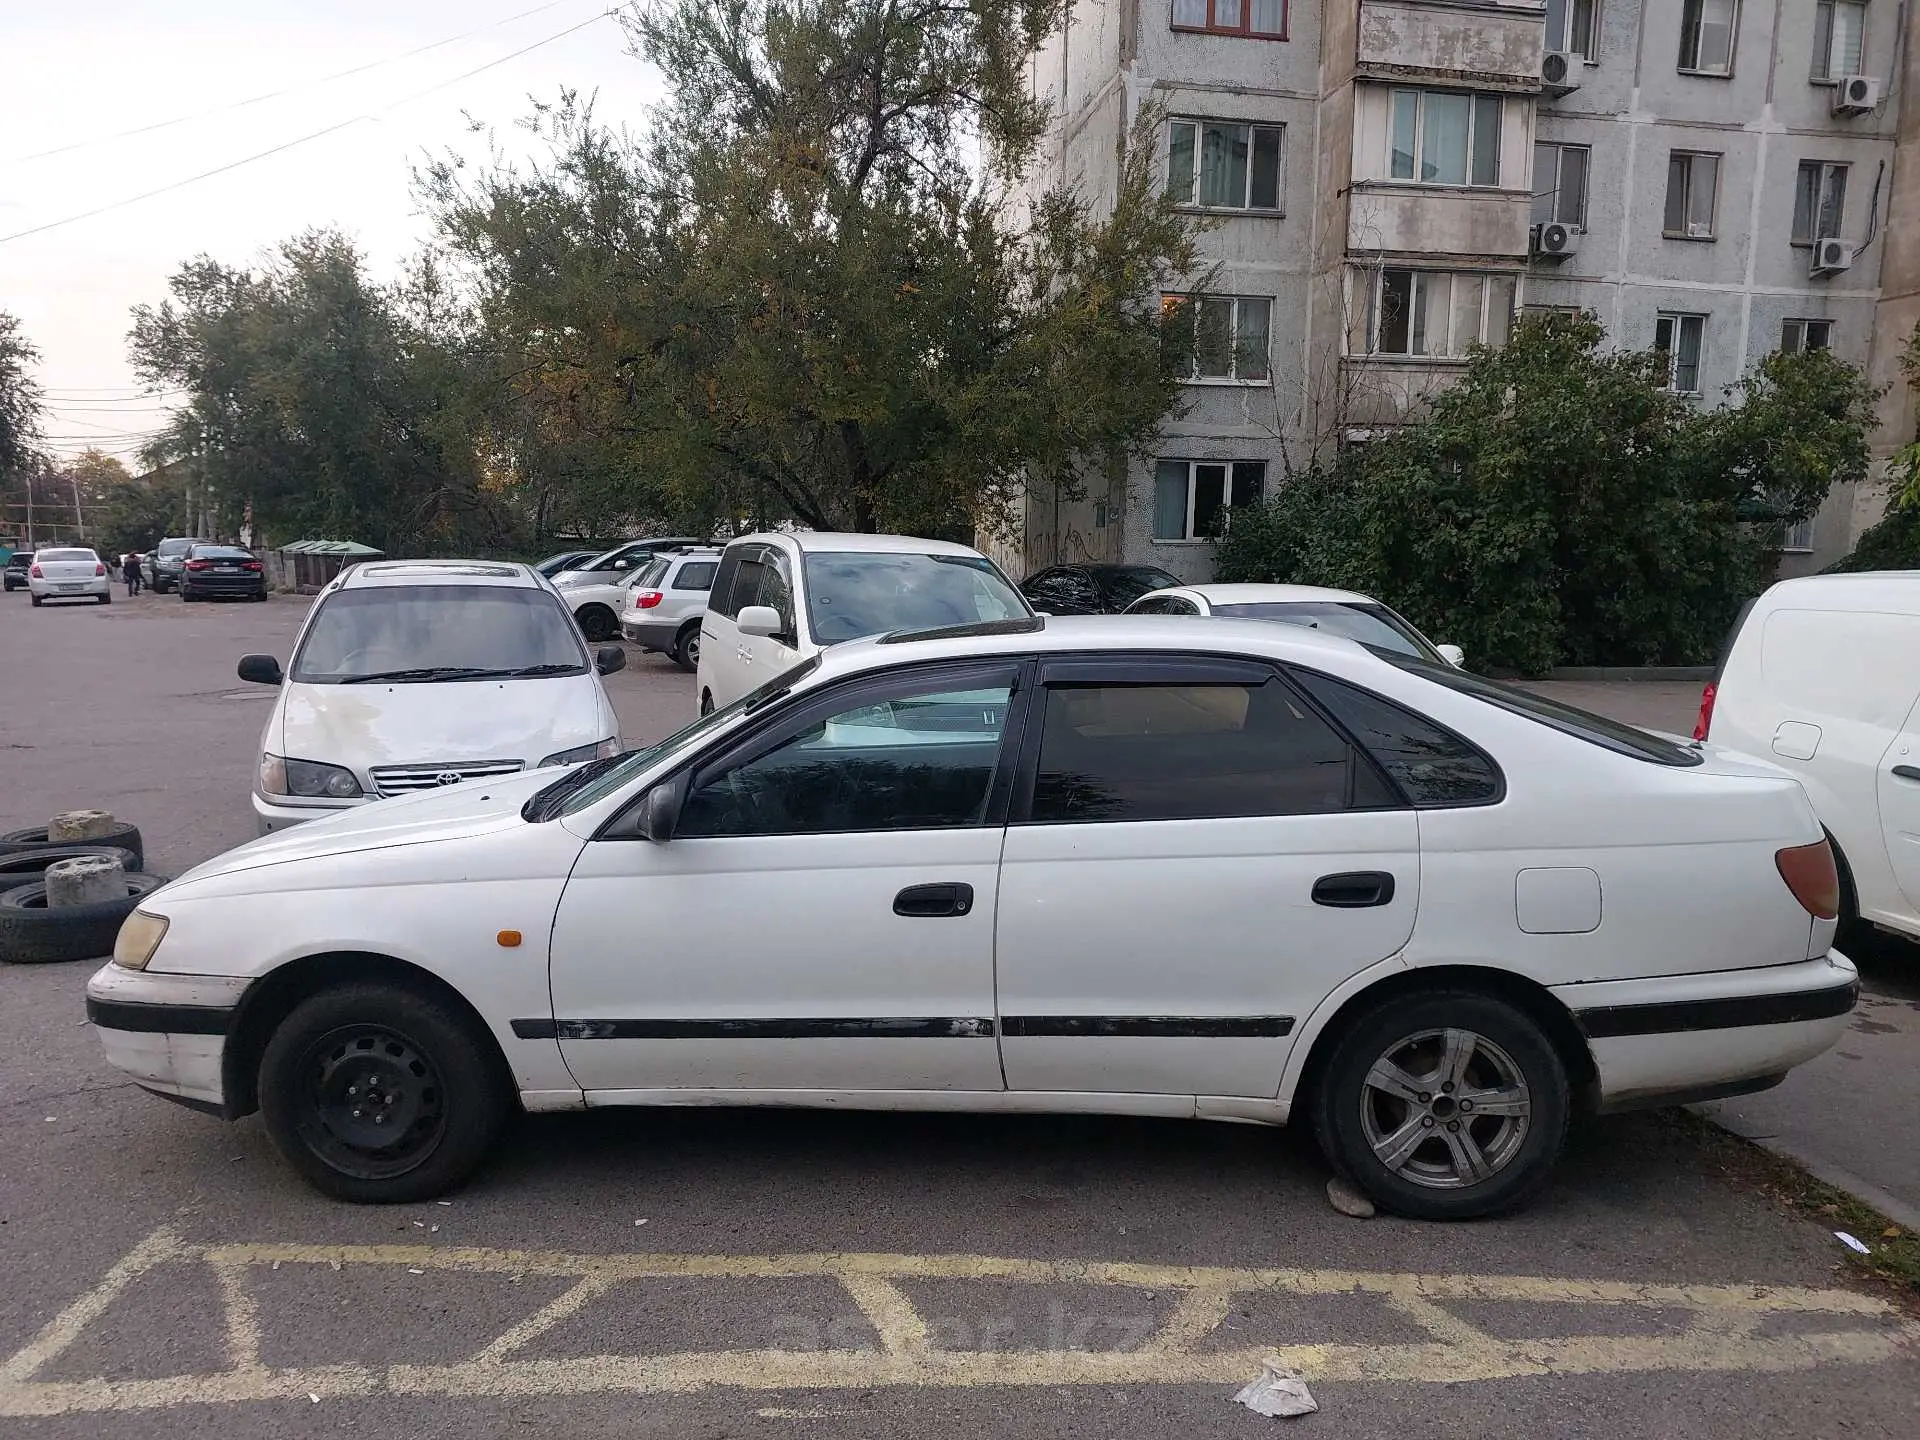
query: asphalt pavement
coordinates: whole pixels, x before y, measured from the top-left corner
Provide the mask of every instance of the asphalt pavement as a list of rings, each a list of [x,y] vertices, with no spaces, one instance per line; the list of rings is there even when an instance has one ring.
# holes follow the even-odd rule
[[[1241,1127],[1126,1120],[901,1116],[765,1111],[599,1112],[524,1120],[477,1181],[442,1204],[373,1209],[338,1205],[307,1191],[273,1155],[256,1118],[228,1126],[150,1098],[106,1067],[80,1015],[85,965],[0,968],[0,1434],[59,1437],[566,1434],[572,1436],[1252,1436],[1283,1428],[1336,1437],[1771,1437],[1920,1434],[1920,1331],[1890,1295],[1853,1282],[1828,1231],[1778,1210],[1743,1178],[1723,1139],[1666,1115],[1612,1118],[1581,1129],[1541,1201],[1514,1217],[1451,1227],[1343,1218],[1324,1202],[1325,1169],[1302,1135]],[[0,611],[0,829],[37,824],[59,809],[100,805],[143,827],[153,868],[172,873],[251,835],[247,791],[269,693],[233,678],[242,652],[286,653],[301,604],[186,606],[167,596],[93,610],[31,609],[15,594]],[[691,681],[659,658],[638,658],[609,684],[629,743],[654,738],[692,715]],[[1300,1421],[1265,1420],[1230,1401],[1270,1354],[1305,1375],[1322,1409]]]

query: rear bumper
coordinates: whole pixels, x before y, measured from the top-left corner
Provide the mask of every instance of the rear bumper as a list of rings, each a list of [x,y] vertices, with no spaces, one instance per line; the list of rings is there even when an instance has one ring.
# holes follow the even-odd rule
[[[74,581],[60,581],[28,579],[27,586],[31,594],[42,599],[83,598],[94,598],[111,593],[111,578],[103,576]]]
[[[621,631],[625,639],[648,650],[664,652],[669,651],[674,647],[680,626],[673,622],[639,622],[629,621],[622,616]]]
[[[266,585],[264,575],[251,575],[243,577],[212,577],[189,574],[175,577],[183,590],[202,595],[217,596],[225,595],[248,596],[265,593]]]
[[[1858,995],[1857,970],[1843,955],[1833,952],[1818,959],[1785,966],[1555,987],[1553,993],[1567,1005],[1587,1041],[1596,1066],[1601,1110],[1629,1109],[1766,1088],[1792,1069],[1829,1049],[1842,1035]]]
[[[222,1072],[227,1029],[249,982],[247,978],[195,976],[130,971],[109,963],[89,980],[86,995],[87,1018],[93,1026],[109,1061],[146,1089],[211,1113],[226,1114]]]

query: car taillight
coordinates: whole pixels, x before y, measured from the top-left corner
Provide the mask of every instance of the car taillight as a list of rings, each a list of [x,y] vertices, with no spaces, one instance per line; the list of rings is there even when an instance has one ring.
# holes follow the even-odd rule
[[[1710,681],[1704,686],[1697,718],[1692,737],[1696,741],[1704,742],[1708,739],[1717,693],[1717,683]]]
[[[30,566],[29,573],[32,578],[44,578],[42,567],[37,563]]]
[[[637,590],[633,596],[633,605],[639,609],[647,609],[656,607],[664,600],[663,592],[656,590]]]
[[[96,576],[104,576],[108,573],[104,563],[97,563],[95,571]]]
[[[204,571],[211,568],[211,562],[200,559],[195,559],[185,562],[185,569],[192,571]]]
[[[1835,919],[1839,913],[1840,889],[1837,867],[1830,844],[1824,839],[1816,843],[1781,849],[1776,854],[1776,866],[1798,903],[1817,919]]]
[[[250,561],[245,563],[243,568],[250,572],[260,572],[264,569],[261,561]]]

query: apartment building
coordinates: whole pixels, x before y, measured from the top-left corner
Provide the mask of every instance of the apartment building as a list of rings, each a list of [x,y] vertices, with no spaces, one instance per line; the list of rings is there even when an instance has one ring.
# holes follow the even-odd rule
[[[1920,72],[1909,0],[1084,0],[1033,66],[1032,87],[1053,104],[1057,124],[1036,187],[1071,183],[1093,198],[1113,193],[1119,144],[1144,106],[1165,114],[1156,142],[1170,191],[1209,222],[1202,249],[1215,270],[1209,297],[1194,304],[1197,340],[1183,412],[1167,423],[1158,455],[1101,481],[1087,497],[1029,496],[1023,531],[1003,558],[1016,570],[1076,557],[1156,564],[1192,580],[1211,573],[1210,534],[1222,509],[1253,501],[1313,455],[1393,427],[1460,372],[1470,343],[1501,344],[1519,310],[1536,307],[1592,310],[1618,345],[1666,350],[1674,389],[1711,405],[1774,348],[1827,347],[1886,381],[1920,310],[1920,105],[1910,106],[1903,159],[1897,97]],[[1815,521],[1786,536],[1788,574],[1836,559],[1873,515],[1871,497],[1837,492]],[[1893,399],[1877,445],[1884,455],[1908,437],[1910,407]]]

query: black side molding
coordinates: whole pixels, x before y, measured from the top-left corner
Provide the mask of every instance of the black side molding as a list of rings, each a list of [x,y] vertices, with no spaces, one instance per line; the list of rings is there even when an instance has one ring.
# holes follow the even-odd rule
[[[1009,1037],[1190,1038],[1277,1038],[1289,1035],[1295,1020],[1288,1016],[1193,1017],[1058,1015],[1054,1016],[1013,1016],[1002,1019],[1003,1034]]]
[[[102,1001],[89,997],[86,1002],[87,1020],[97,1027],[130,1032],[208,1035],[224,1035],[235,1009],[225,1007]]]
[[[1815,991],[1715,999],[1598,1007],[1574,1012],[1575,1020],[1589,1039],[1689,1032],[1802,1022],[1845,1015],[1855,1007],[1859,988],[1856,980]]]
[[[517,1019],[510,1024],[518,1039],[610,1040],[743,1039],[758,1040],[852,1038],[991,1038],[996,1032],[991,1018],[957,1017],[793,1018],[789,1019]]]

